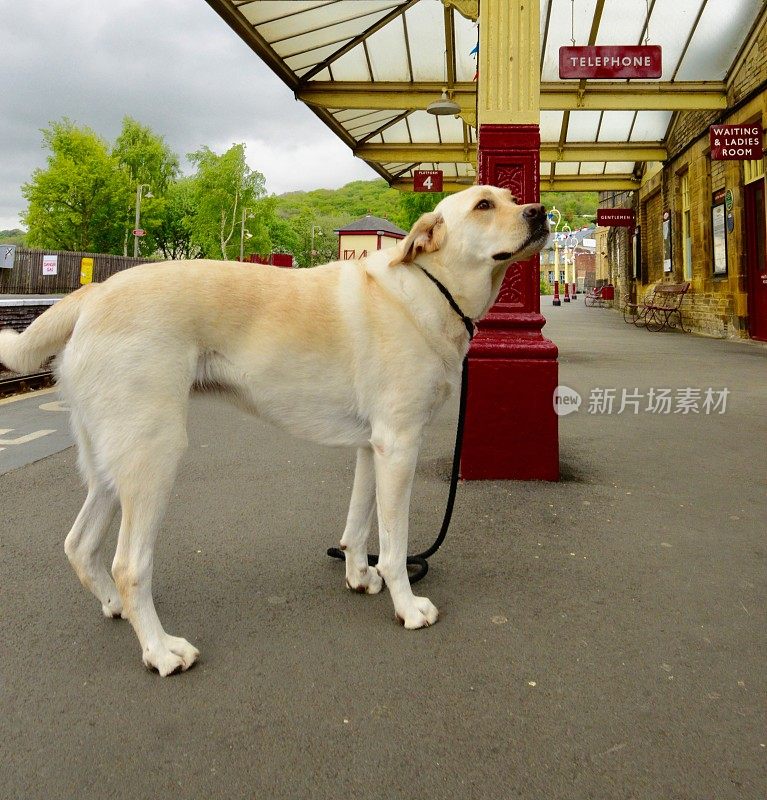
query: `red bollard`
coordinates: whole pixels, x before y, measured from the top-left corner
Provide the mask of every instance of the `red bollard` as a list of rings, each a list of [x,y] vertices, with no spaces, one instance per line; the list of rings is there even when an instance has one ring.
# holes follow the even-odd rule
[[[559,294],[559,282],[557,279],[554,284],[553,306],[561,306],[561,302]]]
[[[569,283],[565,281],[564,286],[564,297],[563,299],[565,303],[570,303],[571,301],[569,293]]]
[[[573,281],[572,288],[572,296],[574,300],[577,295],[578,295],[577,287],[577,283]]]

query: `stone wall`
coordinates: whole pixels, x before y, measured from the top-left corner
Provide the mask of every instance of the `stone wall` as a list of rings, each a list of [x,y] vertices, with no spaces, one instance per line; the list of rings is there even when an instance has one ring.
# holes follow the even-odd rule
[[[735,161],[711,161],[708,131],[710,124],[760,123],[764,132],[767,119],[767,24],[763,24],[734,66],[727,88],[729,109],[725,112],[693,111],[676,113],[667,138],[669,157],[663,164],[648,165],[641,188],[625,206],[633,205],[641,232],[642,257],[637,280],[629,273],[621,287],[623,257],[620,250],[620,233],[608,235],[613,239],[608,256],[620,304],[631,294],[641,299],[658,281],[685,282],[681,185],[683,176],[687,175],[690,191],[691,287],[682,305],[685,327],[699,333],[721,337],[748,337],[748,293],[745,253],[744,173],[742,163]],[[732,192],[733,229],[727,236],[727,275],[714,275],[711,213],[713,193],[723,189]],[[664,209],[671,212],[672,234],[672,271],[664,274],[662,229]],[[602,194],[599,206],[614,206],[613,198]]]

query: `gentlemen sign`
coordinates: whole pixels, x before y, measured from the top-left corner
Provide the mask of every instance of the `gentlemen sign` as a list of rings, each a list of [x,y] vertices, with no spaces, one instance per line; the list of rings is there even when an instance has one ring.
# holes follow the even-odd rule
[[[576,78],[620,79],[639,78],[660,78],[662,74],[662,64],[661,47],[656,45],[642,45],[638,46],[564,46],[559,48],[559,79]]]
[[[597,225],[603,226],[634,227],[635,223],[634,210],[629,208],[612,208],[608,209],[597,209]]]
[[[757,160],[763,158],[762,132],[760,124],[751,124],[749,125],[712,125],[709,130],[710,144],[711,151],[710,156],[712,160]]]

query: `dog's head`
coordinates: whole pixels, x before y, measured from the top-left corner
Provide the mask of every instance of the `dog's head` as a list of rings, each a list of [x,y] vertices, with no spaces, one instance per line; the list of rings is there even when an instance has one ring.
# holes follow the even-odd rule
[[[545,207],[536,203],[517,205],[511,191],[488,185],[472,187],[443,199],[432,212],[424,214],[416,221],[408,235],[399,246],[392,263],[412,263],[422,254],[428,255],[447,247],[466,253],[472,253],[477,266],[483,265],[495,267],[502,263],[506,265],[531,257],[544,246],[549,232]]]
[[[418,263],[454,279],[454,285],[482,314],[495,298],[506,270],[512,263],[529,258],[541,250],[547,240],[549,231],[545,207],[537,203],[517,205],[510,190],[487,185],[474,186],[444,198],[433,211],[421,216],[393,254],[391,265]]]

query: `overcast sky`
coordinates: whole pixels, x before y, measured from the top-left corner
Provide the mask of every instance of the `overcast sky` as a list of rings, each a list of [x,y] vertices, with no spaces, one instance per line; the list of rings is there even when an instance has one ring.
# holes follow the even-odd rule
[[[0,228],[19,228],[19,215],[26,205],[20,189],[35,168],[46,165],[40,129],[66,116],[78,124],[89,126],[111,143],[119,133],[124,115],[130,115],[162,136],[188,170],[184,155],[205,144],[220,153],[236,142],[246,142],[249,166],[265,174],[270,194],[302,189],[335,188],[353,180],[379,177],[318,120],[202,0],[102,0],[96,3],[79,0],[0,0],[3,37],[0,49]]]

